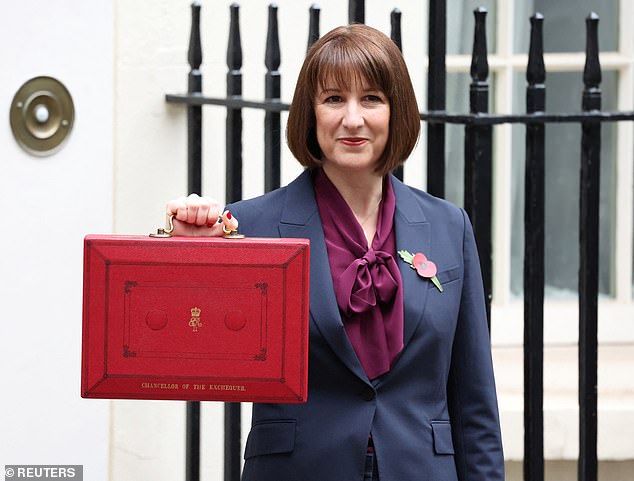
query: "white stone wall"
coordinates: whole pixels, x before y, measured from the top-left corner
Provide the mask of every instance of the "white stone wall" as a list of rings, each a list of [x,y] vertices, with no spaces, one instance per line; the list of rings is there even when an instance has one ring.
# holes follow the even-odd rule
[[[1,3],[0,24],[0,202],[2,206],[0,244],[0,426],[0,464],[84,464],[85,479],[108,480],[109,401],[85,400],[80,398],[80,380],[83,238],[86,233],[112,232],[113,48],[113,11],[111,2],[21,0]],[[28,79],[43,75],[55,77],[67,87],[74,101],[75,126],[63,150],[50,157],[34,157],[22,150],[14,140],[9,124],[9,111],[14,94]]]

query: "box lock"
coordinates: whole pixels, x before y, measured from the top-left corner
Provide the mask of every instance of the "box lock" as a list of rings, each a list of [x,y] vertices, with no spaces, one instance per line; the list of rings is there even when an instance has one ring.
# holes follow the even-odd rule
[[[37,156],[45,156],[52,155],[60,149],[72,130],[74,119],[74,107],[72,97],[64,85],[53,77],[41,76],[29,80],[21,86],[14,96],[11,106],[10,117],[11,128],[16,141],[25,151]]]

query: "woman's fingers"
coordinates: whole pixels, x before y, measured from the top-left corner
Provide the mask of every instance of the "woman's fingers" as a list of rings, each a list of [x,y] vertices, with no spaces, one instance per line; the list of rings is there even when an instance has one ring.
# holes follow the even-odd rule
[[[168,201],[166,205],[166,216],[174,215],[175,218],[182,221],[186,220],[187,206],[186,197],[180,197],[180,198]]]
[[[238,222],[236,218],[232,215],[230,211],[226,210],[220,217],[225,232],[238,231]]]
[[[189,196],[176,199],[169,201],[166,205],[166,226],[169,227],[169,217],[174,216],[172,221],[174,228],[173,235],[204,236],[221,236],[225,233],[233,230],[237,230],[238,224],[237,219],[228,211],[222,212],[220,204],[214,199],[210,197],[202,197],[195,194],[190,194]]]
[[[220,211],[220,205],[215,199],[208,197],[201,197],[195,194],[191,194],[187,197],[181,197],[177,199],[169,201],[166,206],[166,211],[167,215],[173,214],[176,220],[183,222],[200,226],[211,224],[217,221]]]
[[[204,203],[202,198],[195,194],[191,194],[186,198],[187,210],[186,219],[178,219],[184,221],[190,224],[201,225],[197,223],[198,213],[201,208],[204,209]]]

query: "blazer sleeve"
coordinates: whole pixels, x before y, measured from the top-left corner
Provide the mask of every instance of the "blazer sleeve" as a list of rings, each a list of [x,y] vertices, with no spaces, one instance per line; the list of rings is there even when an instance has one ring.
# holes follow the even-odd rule
[[[491,357],[490,338],[487,325],[483,286],[480,266],[472,227],[466,213],[462,210],[464,222],[463,252],[464,268],[464,280],[458,319],[453,346],[448,385],[448,396],[456,465],[460,481],[504,481],[504,463],[495,384]]]

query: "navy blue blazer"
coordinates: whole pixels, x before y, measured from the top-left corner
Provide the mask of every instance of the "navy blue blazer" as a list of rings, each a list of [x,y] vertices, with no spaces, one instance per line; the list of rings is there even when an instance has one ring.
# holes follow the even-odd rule
[[[407,186],[392,177],[396,206],[394,223],[397,249],[423,253],[438,266],[438,278],[444,289],[442,293],[427,279],[423,279],[406,263],[398,259],[404,287],[404,348],[389,373],[369,381],[345,333],[334,293],[323,232],[313,190],[311,173],[306,171],[287,186],[260,197],[227,206],[239,220],[241,233],[256,237],[297,237],[310,239],[310,333],[308,402],[302,405],[254,404],[251,430],[246,445],[242,481],[362,481],[368,437],[372,433],[381,481],[504,481],[502,446],[480,267],[471,226],[465,212],[449,203]]]

